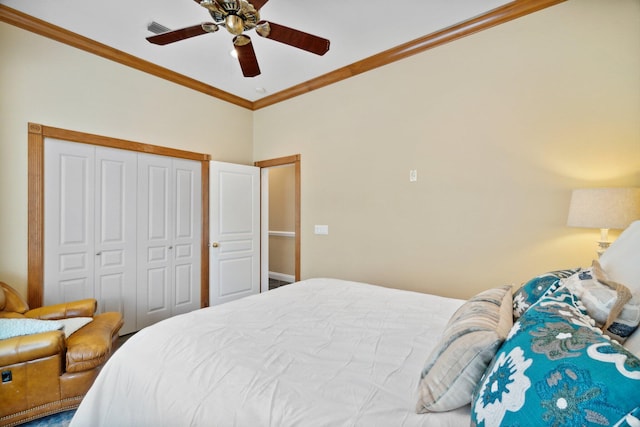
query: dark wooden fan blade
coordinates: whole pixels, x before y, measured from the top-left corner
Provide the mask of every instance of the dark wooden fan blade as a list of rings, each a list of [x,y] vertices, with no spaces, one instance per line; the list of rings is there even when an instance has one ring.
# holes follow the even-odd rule
[[[269,0],[249,0],[249,2],[253,5],[256,10],[260,10],[268,1]]]
[[[203,25],[216,25],[212,23],[206,23],[204,24],[199,24],[192,26],[167,32],[145,38],[150,42],[159,45],[164,45],[172,43],[178,41],[208,33],[203,27]]]
[[[244,77],[254,77],[261,74],[256,55],[249,37],[247,36],[242,35],[234,37],[233,42],[238,56],[238,58]]]
[[[330,41],[326,39],[272,22],[264,21],[260,21],[255,31],[261,36],[319,55],[324,55],[329,49],[330,45]]]

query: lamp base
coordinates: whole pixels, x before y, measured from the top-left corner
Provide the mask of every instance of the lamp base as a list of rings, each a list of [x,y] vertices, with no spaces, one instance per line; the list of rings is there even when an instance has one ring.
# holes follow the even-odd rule
[[[598,251],[597,249],[598,258],[600,258],[602,254],[606,251],[609,246],[610,246],[611,242],[607,241],[597,241],[598,245]]]

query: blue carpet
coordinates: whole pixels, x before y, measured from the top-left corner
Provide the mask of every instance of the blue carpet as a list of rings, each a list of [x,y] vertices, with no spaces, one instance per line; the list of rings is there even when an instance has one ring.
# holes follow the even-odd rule
[[[70,410],[32,421],[21,425],[21,427],[68,427],[72,418],[76,411],[74,410]]]

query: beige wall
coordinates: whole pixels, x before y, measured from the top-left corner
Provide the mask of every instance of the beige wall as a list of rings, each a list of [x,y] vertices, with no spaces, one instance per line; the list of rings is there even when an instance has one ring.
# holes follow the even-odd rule
[[[252,163],[252,112],[118,64],[33,34],[0,22],[0,201],[0,280],[13,284],[26,296],[27,266],[27,122],[33,122],[51,126],[209,154],[216,160],[248,164]]]
[[[640,3],[636,0],[570,0],[570,1],[297,98],[254,112],[254,159],[264,159],[300,153],[302,177],[302,277],[331,276],[465,298],[486,287],[521,281],[548,270],[589,264],[595,252],[596,231],[565,227],[571,188],[594,186],[640,186]],[[314,236],[313,224],[329,224],[329,236]],[[409,183],[409,169],[418,169],[418,182]]]
[[[577,187],[640,185],[640,3],[636,0],[572,0],[554,7],[254,113],[4,24],[0,23],[0,273],[0,278],[26,293],[27,199],[27,122],[31,122],[212,154],[216,160],[241,163],[301,153],[302,157],[302,277],[332,276],[465,298],[484,287],[521,281],[546,270],[590,263],[598,232],[565,227],[570,190]],[[314,236],[313,224],[329,224],[329,236]],[[408,183],[409,169],[418,169],[419,182]]]
[[[269,168],[269,231],[280,231],[295,232],[295,165],[288,165]],[[295,238],[286,236],[269,236],[269,271],[295,276]]]

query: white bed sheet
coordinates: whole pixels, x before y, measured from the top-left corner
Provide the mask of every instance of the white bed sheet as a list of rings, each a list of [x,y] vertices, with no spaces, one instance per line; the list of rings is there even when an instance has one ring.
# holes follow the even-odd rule
[[[240,300],[174,317],[144,329],[132,337],[109,360],[80,406],[70,427],[129,426],[214,426],[218,427],[297,426],[469,426],[469,406],[442,414],[416,414],[417,388],[422,367],[450,316],[464,301],[332,279],[311,279]]]

